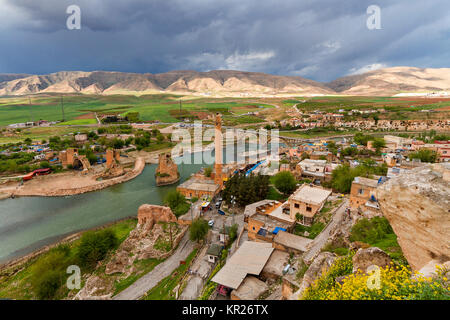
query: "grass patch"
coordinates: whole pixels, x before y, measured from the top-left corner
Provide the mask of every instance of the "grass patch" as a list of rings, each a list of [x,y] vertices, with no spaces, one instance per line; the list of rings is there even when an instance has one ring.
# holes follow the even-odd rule
[[[5,298],[21,300],[26,300],[37,299],[37,295],[33,290],[31,284],[33,276],[33,270],[38,264],[59,252],[64,251],[66,252],[65,257],[67,261],[73,261],[76,255],[81,242],[79,239],[66,245],[63,245],[56,247],[32,260],[29,261],[20,266],[21,270],[18,272],[11,274],[13,270],[2,270],[0,274],[0,298]],[[137,219],[129,219],[127,220],[121,221],[101,230],[111,230],[115,235],[119,243],[124,242],[130,231],[134,229],[137,223]],[[53,299],[64,299],[70,293],[66,287],[61,285]]]
[[[167,277],[163,279],[159,282],[157,286],[148,291],[146,295],[141,300],[175,300],[175,294],[173,290],[181,280],[188,269],[190,265],[198,250],[199,249],[194,249],[189,255],[186,260],[186,264],[180,266],[176,269]]]

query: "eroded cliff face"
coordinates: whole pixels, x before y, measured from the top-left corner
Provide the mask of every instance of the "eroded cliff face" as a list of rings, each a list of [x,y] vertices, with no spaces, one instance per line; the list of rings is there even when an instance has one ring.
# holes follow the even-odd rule
[[[383,214],[389,221],[398,238],[399,244],[412,269],[418,271],[431,260],[443,262],[450,260],[450,164],[434,164],[414,169],[388,181],[377,189],[378,200]]]

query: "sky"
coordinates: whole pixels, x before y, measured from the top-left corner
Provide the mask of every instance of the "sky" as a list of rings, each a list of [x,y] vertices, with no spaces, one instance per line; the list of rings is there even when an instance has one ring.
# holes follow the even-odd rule
[[[450,67],[450,0],[219,0],[0,0],[0,73],[46,74],[61,71],[92,71],[97,70],[148,73],[161,73],[173,70],[190,70],[205,71],[221,69],[237,70],[303,77],[324,82],[348,75],[394,66],[409,66],[425,68]],[[77,5],[81,11],[80,29],[69,30],[66,23],[70,15],[65,12],[70,5]],[[373,4],[380,8],[380,29],[368,29],[367,22],[374,14],[366,10]]]

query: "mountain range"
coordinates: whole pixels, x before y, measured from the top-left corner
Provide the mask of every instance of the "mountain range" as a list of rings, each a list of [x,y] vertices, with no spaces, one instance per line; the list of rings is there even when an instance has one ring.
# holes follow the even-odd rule
[[[450,91],[450,68],[441,68],[437,69],[429,68],[424,69],[412,67],[393,67],[368,72],[361,74],[342,77],[328,83],[323,83],[296,76],[283,76],[261,73],[226,70],[218,70],[206,72],[188,71],[174,71],[158,74],[146,74],[99,71],[88,72],[78,71],[63,71],[45,75],[11,74],[0,74],[0,96],[37,94],[38,93],[73,93],[96,94],[142,94],[163,93],[188,94],[212,96],[262,96],[285,95],[331,95],[335,94],[350,95],[370,95],[389,96],[401,93],[417,93],[443,91]]]

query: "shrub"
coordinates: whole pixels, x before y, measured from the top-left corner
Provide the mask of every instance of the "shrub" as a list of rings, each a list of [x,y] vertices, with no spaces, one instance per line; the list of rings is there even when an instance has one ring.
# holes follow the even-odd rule
[[[311,290],[305,298],[313,298],[312,292],[318,293],[318,297],[325,300],[450,300],[450,293],[447,279],[444,274],[449,271],[438,268],[436,272],[437,277],[433,278],[426,278],[416,273],[414,274],[404,266],[398,267],[391,265],[379,269],[379,283],[373,282],[374,274],[367,274],[359,273],[353,274],[344,279],[342,284],[335,284],[320,291],[316,288]],[[372,282],[376,286],[368,286]]]
[[[82,266],[89,268],[95,267],[96,263],[101,260],[104,259],[109,250],[113,249],[117,244],[118,240],[115,234],[110,230],[107,229],[94,232],[93,231],[87,232],[82,236],[79,248],[78,249],[77,256]]]

